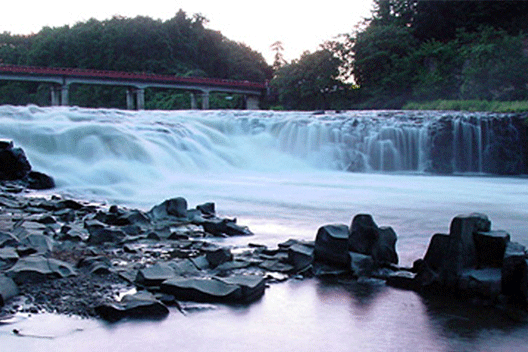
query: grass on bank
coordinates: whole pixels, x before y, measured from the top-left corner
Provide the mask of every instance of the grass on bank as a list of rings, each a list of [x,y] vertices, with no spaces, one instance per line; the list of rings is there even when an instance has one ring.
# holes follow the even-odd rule
[[[403,109],[408,110],[447,110],[479,112],[485,111],[490,112],[507,113],[511,112],[515,113],[522,112],[528,112],[528,101],[496,101],[474,100],[435,100],[437,101],[423,102],[410,102],[404,105]]]

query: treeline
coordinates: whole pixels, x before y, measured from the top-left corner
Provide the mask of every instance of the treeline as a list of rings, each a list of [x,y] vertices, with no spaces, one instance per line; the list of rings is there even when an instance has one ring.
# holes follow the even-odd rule
[[[318,52],[305,54],[298,60],[288,63],[281,61],[280,51],[277,51],[276,64],[279,68],[273,81],[278,105],[290,109],[312,109],[315,104],[331,104],[331,108],[401,108],[405,103],[445,99],[509,101],[528,99],[528,2],[507,0],[499,1],[443,1],[421,0],[376,0],[371,19],[366,20],[356,31],[324,44]],[[316,58],[327,57],[322,65]]]
[[[47,27],[35,34],[24,36],[7,33],[0,34],[0,64],[28,65],[50,67],[66,67],[134,72],[143,72],[184,76],[209,77],[262,82],[272,76],[272,70],[261,54],[254,51],[246,45],[230,40],[217,31],[205,28],[207,20],[200,15],[189,16],[181,9],[173,18],[163,21],[145,17],[126,18],[117,16],[103,21],[93,19],[70,26],[51,28]],[[103,106],[123,108],[126,106],[124,89],[99,86],[74,85],[71,89],[71,103],[81,106]],[[0,103],[22,104],[33,103],[45,105],[49,104],[49,86],[41,84],[0,82]],[[148,107],[172,109],[189,107],[188,93],[149,89],[146,91]],[[240,99],[223,100],[216,105],[242,105]]]

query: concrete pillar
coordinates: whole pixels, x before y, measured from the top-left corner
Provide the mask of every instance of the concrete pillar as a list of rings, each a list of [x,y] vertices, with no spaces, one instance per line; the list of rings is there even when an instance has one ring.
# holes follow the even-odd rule
[[[259,104],[259,98],[256,96],[247,96],[245,100],[247,110],[258,110],[260,109]]]
[[[190,94],[191,104],[191,108],[192,110],[196,110],[197,108],[197,102],[195,93],[191,92]]]
[[[209,91],[204,91],[202,94],[202,109],[204,110],[208,110],[209,108]]]
[[[143,110],[145,107],[145,90],[142,88],[140,88],[136,90],[137,104],[137,110]]]
[[[69,84],[63,84],[61,88],[61,105],[64,106],[68,106],[69,104]]]
[[[59,90],[55,85],[53,85],[50,87],[51,99],[51,106],[58,106],[60,105],[60,101]]]
[[[126,95],[126,99],[127,109],[129,110],[133,110],[134,108],[134,92],[133,88],[127,88]]]

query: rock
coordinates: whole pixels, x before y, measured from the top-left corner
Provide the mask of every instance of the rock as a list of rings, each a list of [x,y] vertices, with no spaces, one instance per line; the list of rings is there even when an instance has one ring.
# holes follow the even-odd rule
[[[95,312],[102,318],[108,321],[114,322],[124,318],[145,319],[158,319],[166,317],[169,313],[169,309],[149,292],[141,291],[134,294],[124,296],[120,302],[108,303],[95,307]]]
[[[178,300],[206,302],[224,302],[235,301],[242,296],[242,290],[240,286],[234,284],[230,284],[217,280],[209,278],[175,278],[164,281],[161,285],[161,291],[173,295]]]
[[[348,241],[349,233],[347,225],[339,224],[332,225],[325,225],[319,228],[316,236],[314,252],[315,260],[321,261],[340,266],[348,267],[350,263],[350,258],[348,248]]]
[[[12,268],[6,271],[6,275],[12,278],[18,284],[28,281],[43,281],[49,279],[63,278],[71,276],[77,275],[76,271],[70,264],[51,258],[46,258],[42,256],[31,256],[29,257],[21,258]]]
[[[350,269],[354,276],[359,277],[370,276],[375,267],[374,261],[372,257],[368,255],[353,252],[349,252],[350,260]]]
[[[13,247],[18,245],[19,241],[15,236],[10,233],[0,231],[0,248],[3,247],[9,246]]]
[[[208,217],[206,216],[214,217],[216,213],[215,210],[215,203],[210,202],[199,205],[195,208],[198,210],[202,213],[202,215]]]
[[[388,264],[398,264],[398,257],[395,247],[397,239],[397,235],[391,227],[378,227],[371,215],[365,214],[358,214],[353,219],[350,229],[350,234],[348,243],[350,251],[371,256],[377,265]]]
[[[246,303],[251,302],[256,300],[264,295],[266,281],[264,277],[256,275],[238,275],[224,278],[215,277],[215,279],[227,284],[241,286],[240,297],[237,297],[237,301]]]
[[[491,231],[489,232],[477,232],[474,236],[478,268],[502,268],[504,256],[507,244],[510,242],[510,235],[504,231]]]
[[[173,269],[170,265],[166,263],[162,263],[158,262],[158,263],[138,271],[137,276],[135,281],[140,284],[147,286],[158,286],[164,281],[176,277],[176,275]]]
[[[424,257],[424,261],[430,269],[438,272],[443,268],[445,255],[448,251],[449,245],[449,235],[441,234],[435,234],[431,239],[428,246],[427,251]]]
[[[31,170],[31,166],[25,155],[24,151],[20,148],[13,148],[12,142],[8,143],[4,143],[4,148],[0,149],[0,180],[19,180],[24,178],[28,175]]]
[[[120,230],[107,228],[89,227],[88,231],[90,235],[87,242],[93,245],[97,245],[102,244],[108,242],[112,243],[116,243],[123,240],[128,236],[124,232]]]
[[[185,198],[180,197],[166,200],[162,203],[153,207],[148,213],[149,217],[154,220],[158,220],[165,219],[169,217],[183,218],[187,219],[187,202]]]
[[[419,286],[416,279],[417,274],[407,271],[397,271],[390,274],[386,279],[386,284],[393,287],[400,288],[408,290],[418,290]]]
[[[205,219],[198,224],[203,227],[204,231],[213,235],[218,236],[226,235],[229,236],[251,236],[252,234],[247,227],[240,226],[236,224],[236,220],[213,218],[215,219]]]
[[[27,175],[27,178],[28,188],[38,190],[44,190],[51,189],[55,187],[55,183],[52,177],[49,176],[40,172],[32,171]]]
[[[458,284],[458,289],[465,294],[495,300],[501,292],[501,268],[487,268],[485,269],[469,269],[465,270],[460,274]]]
[[[21,244],[31,248],[35,249],[36,253],[46,254],[52,252],[54,245],[54,241],[48,236],[37,234],[30,234],[25,237],[21,239]]]
[[[20,293],[18,287],[13,280],[9,277],[2,275],[0,275],[0,307],[4,306],[7,301],[16,296]]]
[[[301,244],[292,244],[288,249],[288,262],[293,265],[295,271],[301,271],[310,266],[314,259],[314,248]]]
[[[82,268],[87,267],[90,273],[95,274],[108,274],[112,265],[111,261],[107,257],[101,256],[93,256],[80,259],[77,265],[78,268]]]
[[[512,299],[513,301],[525,304],[528,297],[528,286],[527,282],[528,268],[525,256],[526,256],[526,248],[521,244],[514,242],[508,242],[505,251],[502,269],[502,293]]]
[[[228,248],[219,248],[214,250],[206,252],[206,258],[212,268],[214,268],[221,264],[231,261],[233,258],[233,256],[231,252]]]
[[[190,259],[184,259],[182,260],[173,260],[169,262],[168,263],[168,264],[173,270],[177,276],[183,276],[181,277],[191,276],[195,276],[200,274],[200,269],[198,269]]]

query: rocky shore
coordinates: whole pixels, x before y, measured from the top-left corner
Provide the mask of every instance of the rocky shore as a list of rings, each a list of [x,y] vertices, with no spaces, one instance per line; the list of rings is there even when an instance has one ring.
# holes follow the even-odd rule
[[[333,224],[320,226],[314,241],[287,240],[273,248],[251,243],[244,247],[219,245],[215,238],[252,235],[251,231],[233,219],[217,217],[215,203],[205,203],[190,209],[184,197],[170,198],[146,211],[113,205],[109,206],[55,196],[39,197],[27,190],[32,187],[27,178],[32,171],[24,155],[9,142],[1,142],[0,150],[0,221],[0,319],[22,312],[30,313],[51,312],[116,321],[125,318],[164,318],[172,305],[185,315],[187,301],[248,304],[260,298],[268,285],[274,282],[309,277],[340,277],[383,280],[389,285],[424,293],[469,298],[480,304],[513,305],[520,311],[525,312],[528,300],[528,269],[526,247],[510,240],[510,235],[502,231],[491,231],[491,220],[482,214],[459,215],[452,220],[449,234],[435,234],[423,259],[418,259],[411,268],[399,268],[396,247],[397,235],[391,227],[377,225],[370,214],[356,214],[350,224]],[[40,179],[53,180],[44,174]],[[13,167],[18,159],[20,168]]]

